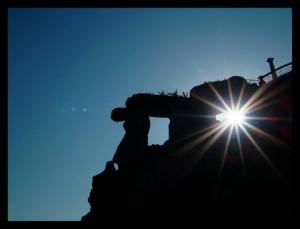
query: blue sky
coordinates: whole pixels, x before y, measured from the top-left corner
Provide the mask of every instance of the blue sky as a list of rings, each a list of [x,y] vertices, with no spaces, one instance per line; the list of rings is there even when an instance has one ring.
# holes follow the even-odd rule
[[[116,9],[27,9],[9,9],[8,22],[8,201],[8,212],[9,220],[78,220],[89,211],[88,197],[91,187],[92,177],[102,171],[106,161],[111,159],[124,133],[122,124],[113,122],[110,118],[111,109],[125,105],[126,98],[135,93],[166,91],[188,92],[191,88],[204,82],[227,78],[233,75],[241,75],[248,79],[252,79],[270,71],[266,59],[274,56],[275,67],[292,61],[292,12],[289,8],[201,9]],[[151,118],[152,123],[148,143],[163,143],[167,138],[168,120]]]

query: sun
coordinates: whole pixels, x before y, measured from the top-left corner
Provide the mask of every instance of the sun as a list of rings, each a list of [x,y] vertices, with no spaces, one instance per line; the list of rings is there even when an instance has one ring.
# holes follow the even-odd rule
[[[229,111],[221,113],[217,115],[216,116],[216,120],[220,121],[221,122],[226,122],[227,124],[236,126],[237,125],[241,125],[244,121],[246,118],[246,117],[245,113],[241,110],[229,110]]]

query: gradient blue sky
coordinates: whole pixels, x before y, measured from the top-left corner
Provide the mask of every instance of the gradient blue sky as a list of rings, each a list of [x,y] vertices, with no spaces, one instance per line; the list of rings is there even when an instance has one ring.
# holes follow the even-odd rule
[[[126,98],[135,93],[144,92],[172,91],[187,92],[193,87],[203,82],[227,78],[233,75],[239,75],[252,79],[269,71],[266,59],[273,56],[277,67],[292,60],[292,9],[248,9],[123,9],[9,9],[8,46],[8,170],[8,212],[9,220],[78,220],[89,211],[88,197],[91,187],[92,177],[102,171],[106,161],[111,159],[124,133],[121,123],[114,123],[110,118],[111,109],[124,105]],[[152,123],[148,143],[163,143],[167,138],[167,120],[151,119]]]

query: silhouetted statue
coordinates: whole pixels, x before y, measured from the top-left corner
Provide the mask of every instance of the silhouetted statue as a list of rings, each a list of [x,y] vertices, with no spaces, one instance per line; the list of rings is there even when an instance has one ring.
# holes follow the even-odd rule
[[[256,104],[257,109],[249,114],[261,117],[291,117],[291,72],[271,82],[260,86],[248,83],[243,77],[233,76],[227,80],[201,84],[191,89],[190,96],[141,94],[136,94],[126,100],[126,107],[113,109],[111,116],[112,120],[119,122],[124,121],[125,134],[118,147],[111,161],[107,162],[105,170],[101,173],[93,177],[92,189],[89,196],[90,212],[81,219],[88,222],[101,221],[106,219],[126,221],[132,219],[172,219],[179,220],[237,218],[248,218],[289,217],[291,213],[290,199],[290,158],[291,144],[290,121],[286,119],[273,119],[267,121],[262,118],[253,120],[252,124],[265,132],[261,132],[248,129],[255,143],[241,129],[238,136],[234,130],[229,144],[226,143],[231,128],[225,129],[220,137],[215,137],[219,130],[213,132],[213,126],[218,122],[214,117],[220,112],[216,107],[224,107],[223,102],[231,106],[231,99],[235,105],[239,103],[243,105],[256,94],[256,98],[252,102]],[[148,134],[150,127],[149,116],[169,118],[169,139],[162,145],[154,145],[148,146]],[[225,159],[225,144],[229,145]],[[266,132],[273,136],[268,138]],[[119,166],[115,169],[114,164]]]

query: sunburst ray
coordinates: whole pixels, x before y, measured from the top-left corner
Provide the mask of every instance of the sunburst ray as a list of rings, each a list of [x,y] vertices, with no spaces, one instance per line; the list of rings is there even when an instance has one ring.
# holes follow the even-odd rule
[[[235,108],[233,96],[231,85],[230,79],[227,80],[227,85],[229,93],[230,102],[231,110],[235,110]]]
[[[230,128],[229,133],[227,137],[224,149],[221,160],[220,165],[219,171],[217,179],[217,186],[219,185],[222,175],[225,162],[225,161],[227,154],[230,143],[231,138],[234,126],[232,125]]]
[[[281,179],[282,180],[284,180],[284,178],[280,171],[279,170],[272,162],[269,158],[261,148],[256,142],[251,135],[245,128],[243,125],[240,125],[240,127],[243,131],[247,137],[257,150],[260,154],[265,160],[267,163],[272,169]]]
[[[256,101],[259,96],[261,96],[269,87],[269,85],[267,84],[265,84],[260,87],[258,89],[244,104],[240,109],[240,110],[244,110]]]
[[[272,105],[278,102],[278,100],[271,100],[273,101],[266,102],[260,105],[257,105],[253,107],[247,109],[247,113],[251,113],[255,111],[257,111]]]
[[[242,87],[240,91],[240,92],[236,106],[236,109],[239,110],[240,109],[240,105],[242,98],[244,94],[245,86],[246,85],[245,80],[242,85]]]
[[[242,168],[244,180],[245,179],[246,181],[247,177],[247,173],[245,161],[244,156],[243,150],[240,137],[239,130],[237,126],[236,125],[235,130],[237,138],[238,147],[240,155]]]
[[[209,127],[208,126],[209,130],[203,133],[203,130],[202,132],[203,134],[195,139],[195,140],[188,142],[188,144],[184,147],[179,150],[174,154],[179,155],[185,154],[192,150],[195,147],[204,141],[212,135],[216,133],[218,131],[223,127],[223,125],[219,123],[215,123],[217,124],[212,126],[213,127]]]
[[[226,110],[225,110],[219,106],[218,106],[212,102],[207,99],[200,97],[202,96],[195,95],[194,97],[200,101],[217,110],[221,112],[226,112]]]
[[[248,112],[254,108],[264,103],[268,100],[275,96],[283,90],[283,87],[281,87],[274,89],[263,96],[259,98],[266,90],[269,87],[267,86],[262,86],[262,87],[258,89],[250,99],[245,103],[241,109],[242,110],[245,112]]]
[[[228,111],[230,111],[230,108],[226,103],[215,87],[210,83],[208,83],[209,86],[215,95],[216,95],[219,100],[223,105],[226,109]]]
[[[220,124],[219,123],[216,123],[212,124],[204,128],[198,130],[194,132],[189,134],[189,135],[182,137],[172,141],[173,142],[169,143],[171,145],[178,144],[184,141],[186,141],[192,138],[198,136],[196,135],[206,134],[210,135],[209,131],[214,131],[213,129],[217,128]],[[192,142],[197,141],[197,139],[193,140],[189,143],[194,143]],[[205,133],[206,132],[208,133]]]
[[[253,130],[262,135],[274,143],[278,144],[276,145],[281,145],[283,147],[290,149],[290,145],[284,142],[278,138],[275,137],[259,128],[249,123],[245,122],[243,124]]]
[[[228,127],[228,125],[226,124],[222,124],[221,126],[220,124],[221,129],[219,131],[213,132],[215,133],[209,140],[200,150],[201,151],[192,155],[191,156],[190,164],[189,165],[186,169],[182,174],[182,176],[186,175],[204,156],[206,153],[211,147],[220,137]]]

